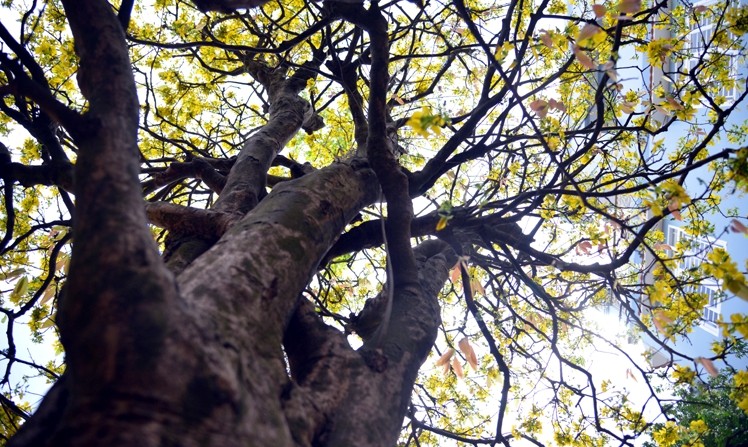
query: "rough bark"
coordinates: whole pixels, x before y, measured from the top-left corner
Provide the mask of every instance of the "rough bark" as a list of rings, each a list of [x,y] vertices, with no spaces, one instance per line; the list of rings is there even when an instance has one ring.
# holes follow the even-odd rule
[[[285,345],[294,381],[284,404],[297,441],[302,445],[346,446],[351,445],[368,446],[395,445],[416,375],[434,341],[440,320],[439,307],[436,298],[440,284],[446,280],[449,269],[457,257],[447,244],[437,241],[428,241],[415,248],[421,287],[418,293],[411,296],[398,296],[386,340],[373,346],[368,339],[369,333],[360,333],[367,342],[361,350],[353,352],[342,333],[324,325],[308,303],[299,307],[286,334]],[[384,298],[383,294],[371,301],[374,319],[381,317],[378,301]],[[316,409],[315,419],[309,419],[310,413],[299,410],[310,406]]]
[[[271,95],[271,121],[245,144],[224,182],[216,182],[221,197],[212,210],[200,211],[163,204],[149,204],[148,213],[155,222],[187,235],[199,248],[191,251],[178,247],[183,263],[169,271],[152,241],[138,177],[138,101],[121,23],[106,1],[64,1],[80,58],[79,86],[91,105],[88,113],[68,122],[80,151],[75,167],[74,244],[67,288],[59,306],[58,322],[67,358],[67,370],[9,446],[75,445],[142,446],[306,446],[341,445],[383,446],[395,443],[417,372],[432,346],[440,320],[436,297],[456,254],[443,242],[427,241],[412,252],[409,245],[411,209],[407,183],[392,156],[373,148],[385,140],[381,97],[374,100],[379,111],[369,134],[369,151],[377,174],[359,159],[336,163],[279,184],[264,198],[266,170],[290,138],[303,127],[318,125],[298,93],[305,82],[303,71],[287,79],[249,66]],[[341,332],[326,326],[300,295],[326,254],[358,211],[381,197],[379,182],[397,206],[391,213],[408,224],[403,229],[390,225],[387,232],[409,246],[395,248],[404,268],[394,279],[394,308],[388,331],[375,343],[362,331],[366,344],[357,352],[350,347]],[[386,56],[377,63],[386,84]],[[383,20],[379,17],[373,32],[384,33]],[[376,322],[382,316],[369,309],[366,317]],[[398,192],[385,179],[396,179]]]

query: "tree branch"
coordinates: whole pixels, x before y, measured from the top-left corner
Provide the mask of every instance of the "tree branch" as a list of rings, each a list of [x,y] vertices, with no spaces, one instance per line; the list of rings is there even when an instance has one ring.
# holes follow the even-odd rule
[[[145,206],[148,219],[154,225],[182,235],[193,236],[214,241],[219,239],[234,220],[231,216],[215,211],[178,205],[168,202],[149,202]]]
[[[152,174],[150,179],[142,184],[144,194],[147,194],[161,187],[185,178],[194,178],[202,180],[212,191],[220,193],[225,185],[226,181],[226,176],[220,173],[209,160],[201,157],[196,157],[188,162],[175,162],[170,164],[164,171]]]
[[[9,80],[9,86],[11,92],[25,96],[33,100],[45,112],[54,120],[66,128],[71,135],[75,136],[87,131],[90,125],[83,117],[60,102],[54,97],[45,82],[41,84],[29,77],[18,64],[8,58],[4,53],[0,53],[0,60],[2,64],[8,67],[13,74],[13,79]]]

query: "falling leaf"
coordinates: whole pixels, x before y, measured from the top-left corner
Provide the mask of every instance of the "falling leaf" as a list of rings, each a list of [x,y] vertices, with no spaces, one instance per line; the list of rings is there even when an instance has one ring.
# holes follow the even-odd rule
[[[49,301],[54,295],[55,289],[56,288],[49,285],[46,289],[39,302],[40,305],[42,305]]]
[[[667,316],[663,311],[658,310],[653,312],[653,322],[659,333],[666,333],[666,325],[672,322],[672,319]]]
[[[654,249],[659,250],[668,250],[672,251],[673,249],[673,247],[671,245],[663,243],[658,243],[654,245]]]
[[[665,327],[662,323],[661,321],[654,317],[653,322],[656,328],[659,333],[664,334],[665,332]]]
[[[592,37],[593,36],[602,31],[602,29],[596,24],[588,23],[581,29],[577,37],[576,41],[581,42]]]
[[[592,247],[592,243],[589,241],[581,241],[577,246],[577,253],[579,254],[580,251],[585,254],[589,254]]]
[[[553,48],[553,39],[551,35],[551,33],[546,30],[542,30],[540,34],[540,39],[543,44],[547,47],[551,49]]]
[[[582,64],[585,68],[593,69],[597,68],[597,64],[582,50],[576,45],[573,50],[575,56],[581,65]]]
[[[539,117],[543,118],[547,115],[548,109],[548,102],[544,100],[539,99],[532,101],[529,105],[530,109],[536,113]]]
[[[27,293],[29,285],[28,277],[24,276],[17,281],[15,286],[9,297],[10,301],[15,304],[18,304],[23,297]]]
[[[640,11],[642,6],[642,0],[621,0],[619,4],[619,12],[623,14],[634,14]]]
[[[718,370],[710,359],[704,358],[702,357],[698,357],[693,360],[702,365],[707,373],[712,377],[716,377],[720,374]]]
[[[40,324],[39,328],[41,329],[45,329],[50,327],[54,325],[55,324],[55,320],[51,317],[49,317],[44,322]]]
[[[748,235],[748,227],[747,227],[739,221],[737,219],[733,219],[731,222],[730,227],[731,231],[735,232],[739,232]]]
[[[440,216],[439,220],[436,225],[436,231],[441,231],[446,228],[447,224],[449,220],[449,216]]]
[[[464,378],[464,372],[462,366],[459,361],[458,357],[453,357],[452,360],[451,365],[453,370],[459,379],[460,378]]]
[[[667,97],[666,100],[668,104],[672,106],[674,110],[683,110],[684,106],[673,98],[671,97]]]
[[[501,63],[510,53],[514,49],[514,45],[506,40],[501,46],[497,46],[495,53],[496,60]]]
[[[0,275],[0,280],[4,280],[7,281],[17,277],[26,272],[24,268],[18,268],[8,273]]]
[[[618,73],[616,70],[610,69],[606,69],[605,72],[610,80],[613,82],[617,82],[619,77],[618,78]]]
[[[631,102],[627,101],[625,101],[621,103],[621,110],[625,113],[630,114],[634,112],[634,108],[635,104]]]
[[[540,319],[540,318],[537,314],[533,313],[532,313],[528,315],[527,316],[526,318],[528,322],[535,326],[539,323]]]
[[[660,113],[664,115],[670,115],[670,112],[666,109],[663,107],[659,105],[654,105],[655,110]]]
[[[626,376],[632,379],[633,381],[638,382],[638,381],[631,368],[628,368],[626,371]]]
[[[435,366],[442,366],[446,364],[448,365],[450,360],[456,351],[452,348],[449,348],[445,353],[440,356],[435,363]]]
[[[442,372],[444,376],[447,376],[450,370],[450,362],[448,362],[443,365],[442,366]]]
[[[68,273],[69,263],[70,259],[69,256],[68,256],[64,254],[60,254],[57,261],[55,265],[56,271],[66,274]]]
[[[458,343],[458,347],[465,357],[468,363],[475,372],[478,368],[478,360],[473,348],[470,343],[467,337],[463,337]]]
[[[693,8],[693,12],[700,14],[705,12],[709,9],[704,5],[698,5]]]
[[[470,283],[470,287],[473,292],[474,296],[476,294],[480,294],[485,297],[485,290],[479,280],[475,278],[471,278]]]
[[[728,286],[727,284],[728,290],[740,298],[744,300],[748,301],[748,286],[744,282],[738,281],[731,281]]]
[[[562,112],[566,112],[567,110],[566,106],[561,102],[554,99],[549,99],[548,104],[549,108],[558,110]]]
[[[597,18],[601,18],[605,16],[607,9],[604,5],[596,4],[592,4],[592,8]]]
[[[461,272],[460,267],[458,262],[451,270],[450,273],[450,279],[452,283],[456,283],[460,277],[461,276]]]

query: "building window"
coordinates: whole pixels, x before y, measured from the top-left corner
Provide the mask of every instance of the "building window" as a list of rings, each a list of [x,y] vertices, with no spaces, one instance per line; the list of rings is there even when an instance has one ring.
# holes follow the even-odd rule
[[[667,227],[667,244],[674,248],[677,244],[687,247],[684,251],[679,267],[682,271],[699,267],[704,261],[705,256],[715,248],[721,248],[726,249],[726,243],[721,240],[710,240],[693,237],[680,228],[672,225]],[[708,297],[708,302],[702,312],[701,328],[715,336],[719,334],[718,322],[721,314],[721,304],[724,298],[715,280],[706,280],[691,288],[691,292],[703,294]]]
[[[696,288],[696,292],[704,294],[708,297],[708,303],[704,308],[702,318],[703,318],[700,327],[715,336],[719,334],[719,329],[717,322],[721,314],[721,310],[722,296],[719,290],[714,286],[701,284]]]
[[[736,51],[720,49],[714,41],[714,33],[719,18],[724,14],[728,6],[723,2],[706,1],[693,3],[694,12],[689,15],[688,22],[690,31],[687,40],[687,50],[691,57],[685,67],[689,72],[695,69],[700,72],[705,71],[710,72],[724,70],[729,70],[727,78],[731,81],[736,80],[738,76],[738,56]],[[706,85],[706,89],[712,98],[722,96],[731,102],[738,96],[737,81],[726,84],[718,79],[714,79]],[[728,41],[736,39],[735,35],[729,34]],[[697,13],[696,8],[707,8]]]

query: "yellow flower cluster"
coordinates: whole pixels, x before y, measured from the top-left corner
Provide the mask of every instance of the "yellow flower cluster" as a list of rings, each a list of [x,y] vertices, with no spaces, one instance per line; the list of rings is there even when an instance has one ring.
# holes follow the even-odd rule
[[[686,447],[704,447],[702,440],[703,435],[710,429],[703,420],[695,420],[691,421],[688,428],[679,426],[674,421],[669,421],[662,427],[654,432],[652,436],[659,447],[669,447],[674,445],[680,441],[682,446]]]
[[[738,7],[732,7],[728,9],[726,17],[727,21],[730,26],[730,31],[736,35],[741,36],[747,32],[748,32],[748,9],[744,6]]]
[[[662,65],[664,62],[675,48],[675,40],[660,38],[661,39],[656,39],[649,42],[645,51],[649,60],[652,65]]]
[[[722,248],[715,248],[707,257],[709,262],[703,266],[706,273],[713,276],[718,279],[722,280],[723,287],[736,295],[746,288],[746,280],[742,273],[739,271],[735,262],[731,260],[729,254]]]
[[[682,186],[675,181],[670,180],[655,188],[655,195],[647,197],[642,201],[643,205],[649,207],[654,216],[661,216],[664,214],[663,203],[665,203],[667,208],[677,220],[682,220],[679,211],[682,206],[691,202],[690,196],[686,192]]]
[[[690,384],[692,383],[696,375],[695,371],[686,366],[676,365],[674,370],[672,374],[677,383],[681,383]]]
[[[680,436],[680,428],[675,422],[671,421],[667,421],[665,425],[661,428],[657,430],[653,434],[653,438],[659,447],[669,447],[675,444],[679,440]]]
[[[748,148],[742,148],[737,151],[735,158],[731,158],[728,162],[728,177],[733,180],[741,191],[748,191]]]
[[[748,316],[743,314],[735,313],[730,316],[730,332],[738,331],[744,338],[748,338]]]
[[[661,187],[669,201],[669,207],[671,211],[691,202],[691,200],[689,196],[681,185],[675,181],[671,180],[662,184]]]
[[[731,392],[730,397],[737,403],[738,407],[748,414],[748,370],[737,371],[733,378],[735,389]]]
[[[707,432],[708,431],[708,427],[704,421],[699,419],[700,420],[695,420],[690,422],[689,428],[694,432],[698,434],[702,434]]]
[[[434,113],[430,106],[424,106],[418,111],[414,113],[408,120],[406,124],[412,128],[416,133],[424,137],[429,137],[429,132],[431,129],[435,135],[440,135],[442,127],[446,126],[448,123],[448,118],[440,113]]]

